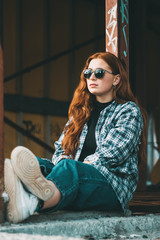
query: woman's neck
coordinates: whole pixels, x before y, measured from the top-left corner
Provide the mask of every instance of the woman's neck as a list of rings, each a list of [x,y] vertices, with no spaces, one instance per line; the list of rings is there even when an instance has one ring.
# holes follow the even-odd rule
[[[113,100],[113,96],[111,95],[106,97],[105,95],[105,97],[101,96],[96,96],[96,101],[101,103],[105,103],[110,102]]]

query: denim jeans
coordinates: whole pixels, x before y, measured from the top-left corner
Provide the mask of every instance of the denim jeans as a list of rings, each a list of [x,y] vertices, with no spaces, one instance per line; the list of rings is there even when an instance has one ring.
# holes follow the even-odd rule
[[[54,165],[50,160],[44,159],[37,157],[39,162],[42,173],[47,179],[52,181],[57,187],[61,193],[61,199],[59,203],[54,207],[47,209],[38,211],[41,212],[52,212],[58,210],[80,210],[78,211],[87,210],[91,210],[114,211],[123,211],[114,191],[111,186],[108,182],[106,178],[96,169],[92,166],[88,164],[68,159],[61,160],[58,164]]]

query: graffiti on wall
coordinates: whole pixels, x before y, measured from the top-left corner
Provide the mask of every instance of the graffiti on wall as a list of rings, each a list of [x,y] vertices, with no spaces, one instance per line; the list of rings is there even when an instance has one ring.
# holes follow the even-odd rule
[[[116,0],[112,1],[106,0],[106,51],[108,51],[112,52],[117,55],[118,55],[118,45],[122,51],[123,56],[126,58],[128,54],[129,49],[128,48],[129,43],[128,42],[128,30],[129,18],[129,14],[128,10],[129,6],[128,0]],[[120,37],[119,42],[120,40],[120,46],[118,43],[118,37]],[[119,3],[119,7],[117,6],[117,2]],[[117,15],[117,11],[119,12],[118,16]],[[119,26],[119,31],[118,29]]]
[[[43,129],[46,127],[42,125],[43,124],[38,122],[34,122],[31,120],[23,120],[24,129],[31,134],[36,135],[40,138],[42,139],[44,138],[43,134],[44,136]],[[66,120],[64,117],[64,123],[63,121],[61,122],[54,120],[54,121],[50,123],[50,133],[49,138],[51,138],[51,142],[54,143],[56,141],[57,141],[61,134],[63,130],[64,126],[66,122]]]
[[[128,40],[126,32],[126,29],[128,25],[128,0],[121,0],[121,4],[120,8],[122,23],[122,28],[123,34],[125,45],[125,50],[123,52],[124,56],[127,57],[128,47]]]
[[[108,38],[106,42],[107,42],[106,51],[108,51],[107,47],[111,46],[112,50],[112,52],[116,53],[117,49],[117,4],[116,4],[107,12],[107,16],[106,33],[106,37]]]
[[[25,130],[32,134],[40,134],[42,130],[41,124],[39,123],[34,124],[36,123],[34,123],[30,120],[23,120],[24,128]]]

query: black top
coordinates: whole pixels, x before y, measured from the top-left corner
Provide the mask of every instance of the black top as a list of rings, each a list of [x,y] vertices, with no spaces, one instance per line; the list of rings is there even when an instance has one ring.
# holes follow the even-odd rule
[[[79,161],[83,162],[86,156],[91,155],[91,154],[95,153],[95,152],[97,145],[96,146],[95,131],[96,125],[101,111],[112,103],[112,101],[110,102],[105,103],[101,103],[97,101],[96,100],[94,107],[93,112],[92,110],[91,116],[87,124],[88,126],[88,131],[83,147],[81,154],[79,158]]]

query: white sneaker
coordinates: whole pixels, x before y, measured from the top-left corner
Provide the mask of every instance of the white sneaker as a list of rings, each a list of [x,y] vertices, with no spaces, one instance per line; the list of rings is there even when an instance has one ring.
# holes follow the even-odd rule
[[[55,190],[51,181],[47,180],[43,175],[40,168],[39,163],[35,155],[28,149],[24,147],[20,146],[17,146],[19,147],[14,148],[11,154],[11,160],[13,168],[15,172],[22,182],[27,186],[28,190],[38,197],[38,198],[43,200],[45,201],[51,198],[54,194]]]
[[[5,159],[4,166],[4,176],[5,190],[8,195],[9,199],[7,209],[7,216],[9,221],[13,223],[17,223],[22,221],[26,219],[31,215],[33,214],[37,207],[39,201],[37,197],[25,191],[21,182],[14,172],[10,159]]]

